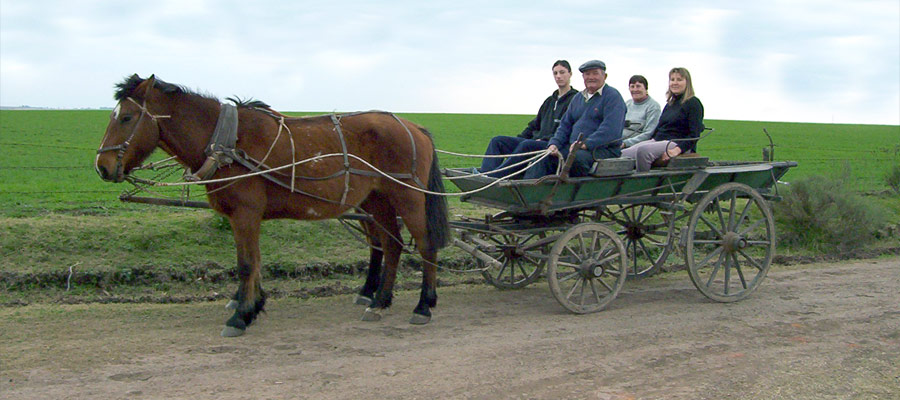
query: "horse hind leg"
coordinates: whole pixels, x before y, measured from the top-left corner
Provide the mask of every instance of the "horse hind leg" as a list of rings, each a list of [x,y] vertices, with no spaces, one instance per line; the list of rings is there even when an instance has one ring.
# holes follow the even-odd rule
[[[370,270],[370,276],[373,280],[378,279],[373,301],[363,315],[363,321],[379,321],[384,311],[391,306],[393,298],[393,287],[395,283],[397,268],[402,250],[402,245],[399,225],[396,218],[396,212],[383,197],[377,196],[367,201],[365,210],[373,216],[374,220],[372,224],[373,230],[377,232],[383,255],[383,265],[381,273],[376,277],[374,272]]]
[[[374,295],[381,281],[383,252],[381,248],[381,243],[376,225],[371,221],[365,221],[360,223],[367,235],[368,244],[370,247],[370,258],[366,281],[355,299],[355,304],[369,306],[374,302]]]
[[[410,320],[410,324],[421,325],[429,323],[432,316],[431,309],[436,307],[437,301],[436,285],[437,281],[437,248],[429,242],[428,225],[425,202],[421,197],[417,199],[407,199],[398,203],[406,206],[401,209],[401,215],[405,225],[416,243],[417,249],[423,260],[422,268],[423,276],[419,301],[414,309]]]
[[[421,289],[419,302],[415,308],[409,322],[415,325],[423,325],[429,323],[432,316],[431,309],[435,307],[437,303],[436,282],[436,251],[419,251],[423,258],[423,279]]]

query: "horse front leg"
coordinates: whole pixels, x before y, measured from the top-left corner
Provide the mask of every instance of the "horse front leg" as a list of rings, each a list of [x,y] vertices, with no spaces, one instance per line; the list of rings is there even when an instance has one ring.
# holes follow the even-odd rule
[[[247,212],[230,216],[230,221],[234,235],[237,255],[237,274],[240,280],[240,285],[232,300],[227,307],[235,310],[233,316],[226,321],[225,327],[221,333],[222,337],[232,337],[242,335],[246,329],[264,309],[266,295],[261,286],[259,239],[261,220],[261,214]]]

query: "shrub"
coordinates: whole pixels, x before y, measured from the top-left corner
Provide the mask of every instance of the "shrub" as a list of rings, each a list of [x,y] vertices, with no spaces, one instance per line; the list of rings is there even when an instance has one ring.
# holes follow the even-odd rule
[[[831,179],[819,176],[813,176],[793,182],[786,192],[782,201],[775,204],[775,213],[779,229],[780,240],[783,244],[802,246],[818,252],[847,251],[862,247],[876,239],[877,232],[887,225],[888,211],[882,206],[847,189],[843,180]]]
[[[888,185],[894,192],[896,194],[900,195],[900,164],[897,164],[886,174],[885,179]]]

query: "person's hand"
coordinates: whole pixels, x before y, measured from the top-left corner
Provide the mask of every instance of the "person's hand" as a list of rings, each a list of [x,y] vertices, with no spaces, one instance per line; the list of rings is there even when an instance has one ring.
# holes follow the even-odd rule
[[[678,147],[674,147],[661,154],[663,155],[659,158],[663,161],[666,161],[677,156],[681,153],[681,149]]]
[[[621,145],[621,149],[625,149],[626,148],[626,144],[623,142]]]
[[[574,142],[570,147],[569,151],[572,152],[576,150],[576,145],[578,145],[578,142]],[[577,147],[581,149],[586,149],[586,145],[583,143],[581,143],[580,147]]]
[[[559,153],[558,149],[556,145],[549,145],[548,150],[550,155],[557,156]]]

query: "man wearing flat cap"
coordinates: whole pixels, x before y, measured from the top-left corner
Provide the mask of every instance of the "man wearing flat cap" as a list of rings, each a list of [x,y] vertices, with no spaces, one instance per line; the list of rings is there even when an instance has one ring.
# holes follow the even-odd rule
[[[595,158],[613,158],[621,156],[621,137],[624,126],[626,110],[625,103],[619,91],[605,83],[607,75],[605,63],[599,60],[592,60],[580,65],[579,70],[583,76],[585,89],[572,100],[554,135],[549,141],[548,149],[552,155],[526,170],[524,179],[534,179],[556,173],[558,162],[557,154],[561,154],[564,160],[571,151],[576,151],[575,160],[569,172],[572,177],[587,176]],[[576,141],[583,134],[583,143],[575,149]]]

